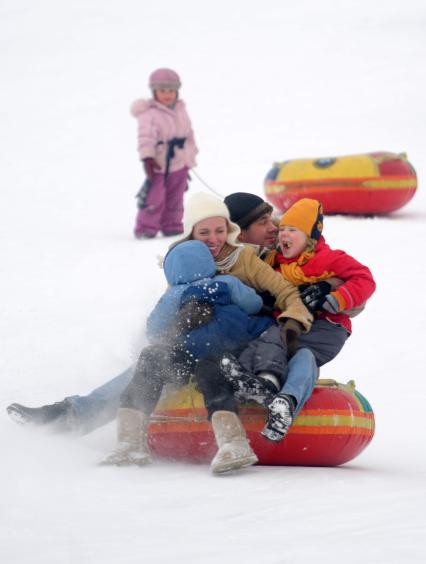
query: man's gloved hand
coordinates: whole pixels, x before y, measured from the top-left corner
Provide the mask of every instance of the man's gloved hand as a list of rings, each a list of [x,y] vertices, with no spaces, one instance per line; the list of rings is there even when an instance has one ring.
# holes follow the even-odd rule
[[[148,158],[143,159],[143,167],[146,175],[148,179],[152,181],[156,172],[161,169],[161,168],[155,160],[154,158],[150,157]]]
[[[291,357],[296,351],[298,344],[298,339],[303,331],[303,327],[301,323],[293,319],[287,318],[281,325],[281,339],[285,347],[286,347],[288,356]]]
[[[331,290],[331,286],[327,281],[322,281],[317,283],[311,284],[303,284],[298,287],[301,298],[304,304],[311,313],[313,313],[318,310],[321,309],[325,301]]]
[[[203,326],[209,322],[212,318],[214,310],[213,306],[207,303],[194,300],[190,300],[180,308],[176,315],[175,324],[177,335],[188,332]]]

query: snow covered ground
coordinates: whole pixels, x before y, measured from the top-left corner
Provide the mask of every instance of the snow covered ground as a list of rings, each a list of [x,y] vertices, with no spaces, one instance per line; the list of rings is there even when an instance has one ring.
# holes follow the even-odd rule
[[[173,562],[356,563],[426,562],[426,462],[424,410],[426,395],[424,360],[426,199],[422,182],[426,172],[426,6],[422,0],[300,0],[240,1],[226,2],[106,0],[2,0],[0,7],[0,126],[0,314],[1,372],[0,560],[9,564]],[[340,468],[253,467],[237,475],[213,478],[205,466],[159,463],[147,469],[99,468],[96,463],[114,443],[113,424],[81,439],[29,432],[9,421],[4,408],[13,401],[39,406],[75,393],[85,394],[134,362],[144,342],[144,320],[166,285],[155,261],[170,241],[135,241],[132,236],[136,192],[143,177],[135,149],[136,124],[127,110],[134,99],[145,94],[148,72],[161,65],[178,69],[183,81],[182,97],[187,101],[200,149],[198,174],[222,196],[238,190],[262,194],[262,179],[274,161],[288,158],[330,156],[379,150],[406,151],[418,174],[421,187],[412,202],[392,216],[379,218],[327,217],[324,232],[331,246],[341,247],[371,266],[379,287],[365,312],[354,321],[354,334],[340,356],[322,371],[323,376],[345,381],[353,378],[376,412],[377,434],[362,456]],[[191,192],[207,189],[194,177]]]

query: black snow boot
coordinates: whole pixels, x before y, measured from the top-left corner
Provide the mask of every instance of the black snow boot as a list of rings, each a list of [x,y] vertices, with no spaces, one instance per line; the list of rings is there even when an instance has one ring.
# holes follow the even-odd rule
[[[233,355],[227,354],[221,358],[221,370],[224,376],[231,384],[233,388],[235,397],[239,402],[243,403],[249,401],[254,401],[265,407],[269,405],[280,389],[269,379],[248,373]]]
[[[284,438],[293,422],[296,403],[293,397],[286,394],[278,394],[270,404],[268,407],[268,420],[261,434],[273,442],[279,442]]]
[[[66,398],[60,402],[35,408],[27,407],[17,403],[10,404],[7,408],[8,414],[12,420],[21,425],[31,425],[38,426],[51,425],[54,430],[61,431],[71,431],[74,427],[73,423],[75,416],[71,402]]]

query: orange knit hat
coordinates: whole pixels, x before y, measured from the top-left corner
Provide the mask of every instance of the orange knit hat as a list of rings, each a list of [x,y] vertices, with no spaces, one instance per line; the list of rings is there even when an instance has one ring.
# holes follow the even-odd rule
[[[287,225],[294,227],[300,230],[309,237],[315,240],[319,240],[323,227],[323,210],[322,205],[319,201],[312,199],[305,198],[299,200],[290,207],[283,215],[280,220],[280,226]]]

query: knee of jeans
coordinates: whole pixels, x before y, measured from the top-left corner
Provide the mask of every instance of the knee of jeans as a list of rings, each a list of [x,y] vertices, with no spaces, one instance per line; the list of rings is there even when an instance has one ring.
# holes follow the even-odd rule
[[[300,347],[297,351],[293,358],[297,357],[300,361],[300,362],[304,362],[312,367],[317,367],[316,358],[314,354],[310,349],[304,347]]]
[[[306,348],[300,348],[292,358],[289,363],[289,368],[299,371],[301,370],[309,376],[313,384],[315,383],[319,375],[319,370],[317,365],[316,358],[312,351]]]
[[[310,360],[313,362],[315,362],[315,357],[313,353],[309,348],[302,346],[297,351],[297,353],[304,357],[306,360]]]

